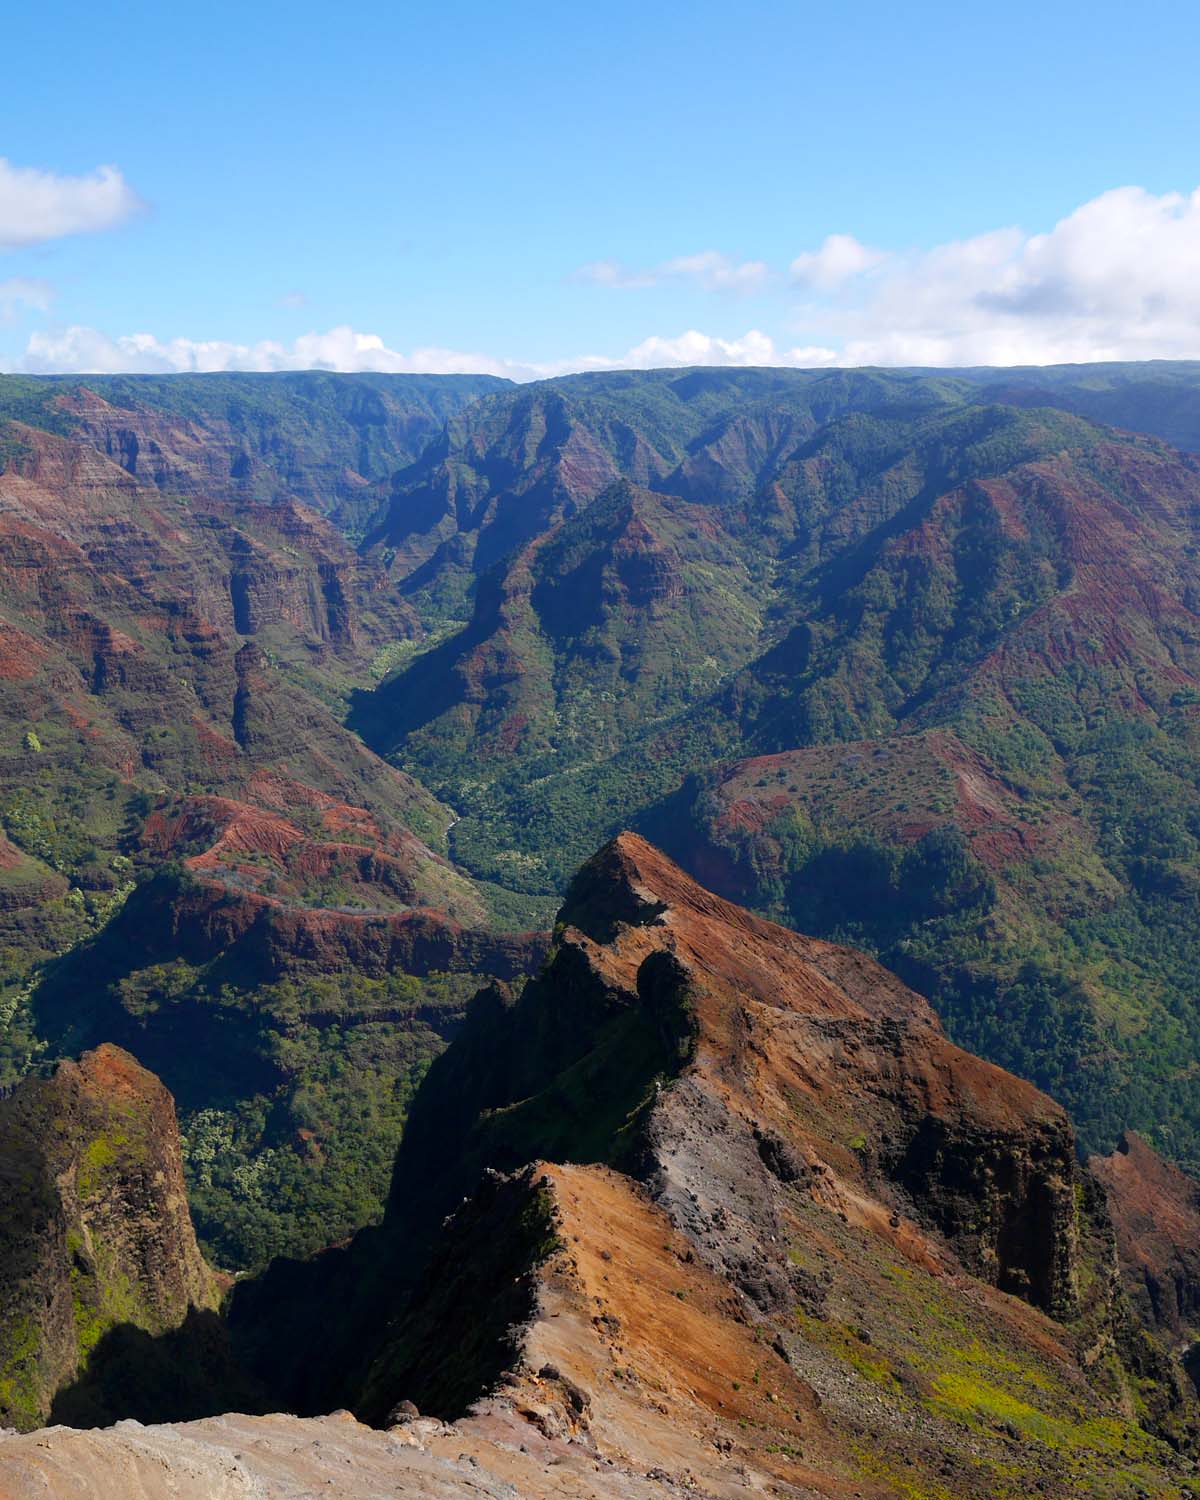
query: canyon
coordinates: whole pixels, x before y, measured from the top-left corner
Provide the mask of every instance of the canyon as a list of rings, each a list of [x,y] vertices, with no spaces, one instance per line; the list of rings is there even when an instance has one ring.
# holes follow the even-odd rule
[[[1199,367],[1183,364],[948,372],[714,370],[618,372],[515,385],[491,378],[378,376],[0,377],[0,1115],[4,1201],[0,1421],[0,1493],[293,1494],[320,1485],[353,1494],[967,1496],[1195,1494],[1196,1225],[1200,1220],[1195,908],[1200,841]]]
[[[145,1494],[279,1494],[327,1480],[346,1494],[651,1494],[843,1496],[1190,1493],[1197,1396],[1172,1355],[1169,1320],[1149,1317],[1128,1294],[1130,1201],[1136,1192],[1180,1195],[1179,1176],[1139,1144],[1112,1163],[1079,1166],[1065,1113],[1036,1089],[949,1044],[927,1004],[864,955],[791,933],[709,894],[638,836],[622,834],[578,873],[559,916],[557,949],[520,997],[484,990],[415,1099],[384,1223],[345,1248],[238,1285],[208,1352],[213,1403],[233,1385],[253,1409],[314,1415],[163,1414],[163,1380],[149,1393],[93,1374],[93,1400],[125,1401],[125,1419],[101,1432],[58,1427],[0,1441],[3,1492],[85,1494],[88,1482],[145,1486]],[[109,1047],[83,1061],[84,1078],[145,1076]],[[196,1267],[194,1240],[159,1245],[159,1275]],[[123,1176],[108,1189],[108,1219],[142,1216]],[[195,1356],[160,1333],[153,1349],[163,1368]],[[178,1183],[178,1144],[166,1132],[156,1143]],[[80,1162],[94,1154],[87,1132],[75,1144]],[[60,1065],[58,1087],[74,1085],[73,1064]]]

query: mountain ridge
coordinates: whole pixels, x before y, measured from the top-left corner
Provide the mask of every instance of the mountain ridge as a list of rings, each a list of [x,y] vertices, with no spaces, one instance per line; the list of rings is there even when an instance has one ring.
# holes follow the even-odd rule
[[[1180,1163],[1198,1162],[1189,912],[1200,822],[1194,766],[1194,460],[1128,428],[1182,431],[1197,368],[1185,364],[986,372],[703,370],[601,373],[527,384],[329,376],[1,381],[6,561],[0,582],[1,688],[7,711],[0,918],[8,965],[5,1077],[41,1067],[95,1015],[163,1017],[189,1009],[214,1062],[245,1025],[289,1061],[262,1074],[267,1091],[229,1103],[221,1068],[211,1068],[207,1098],[178,1074],[193,1192],[213,1150],[230,1184],[246,1160],[318,1199],[332,1188],[335,1141],[373,1162],[343,1226],[379,1210],[415,1075],[451,1037],[483,972],[458,967],[467,947],[498,954],[505,945],[453,935],[544,928],[574,868],[617,827],[636,825],[727,894],[797,928],[867,946],[931,998],[955,1037],[1063,1097],[1096,1152],[1133,1127]],[[139,941],[118,907],[178,859],[207,892],[168,879],[139,911],[170,934],[183,914],[256,932],[199,961]],[[74,1018],[55,1001],[54,965],[112,925],[126,957],[102,970],[121,995],[77,991]],[[264,1195],[221,1255],[243,1265],[291,1245],[313,1249],[319,1217],[280,1233]],[[388,1147],[363,1144],[350,1091],[325,1069],[318,1034],[357,1070]],[[387,974],[373,920],[394,931]]]
[[[867,956],[781,928],[706,891],[639,836],[625,833],[595,854],[571,885],[545,966],[519,996],[488,991],[424,1082],[397,1165],[388,1222],[309,1263],[280,1264],[236,1288],[226,1326],[247,1393],[312,1416],[218,1417],[0,1440],[0,1474],[9,1485],[78,1484],[80,1475],[156,1475],[190,1500],[224,1464],[233,1493],[269,1493],[349,1463],[362,1494],[386,1482],[446,1500],[470,1493],[620,1495],[705,1493],[731,1500],[762,1492],[824,1500],[937,1496],[939,1500],[1015,1500],[1020,1494],[1184,1497],[1193,1492],[1196,1400],[1170,1327],[1131,1300],[1141,1268],[1123,1254],[1136,1185],[1183,1200],[1198,1190],[1142,1146],[1130,1145],[1123,1176],[1079,1166],[1064,1111],[1030,1085],[953,1046],[925,1002]],[[374,1434],[345,1411],[323,1416],[340,1398],[380,1430]]]

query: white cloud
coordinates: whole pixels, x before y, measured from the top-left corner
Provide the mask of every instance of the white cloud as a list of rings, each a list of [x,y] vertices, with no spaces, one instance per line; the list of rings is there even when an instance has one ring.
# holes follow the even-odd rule
[[[0,156],[0,247],[12,249],[79,233],[109,229],[125,221],[143,206],[139,198],[116,167],[105,165],[84,176],[64,176],[33,168],[19,168]]]
[[[55,292],[50,283],[38,278],[14,277],[0,281],[0,322],[12,321],[22,308],[45,312],[49,309]]]
[[[588,282],[603,286],[626,288],[651,286],[655,284],[653,272],[634,272],[615,259],[604,259],[585,264],[574,272],[572,279],[581,282]]]
[[[314,369],[348,372],[374,371],[398,373],[509,373],[513,368],[526,369],[480,354],[425,347],[407,355],[388,348],[381,337],[342,326],[325,332],[302,335],[289,345],[266,340],[251,344],[178,338],[163,341],[146,332],[113,338],[93,328],[77,325],[56,331],[33,333],[18,368],[26,373],[166,373],[232,371],[278,371]]]
[[[651,336],[616,358],[593,356],[562,362],[561,368],[542,367],[541,374],[564,373],[586,369],[656,368],[707,365],[738,366],[779,366],[811,367],[836,363],[836,350],[818,346],[781,350],[768,335],[752,328],[739,338],[726,339],[690,330],[676,337]]]
[[[887,258],[885,253],[867,246],[849,234],[829,234],[817,251],[802,253],[791,262],[790,271],[794,281],[822,291],[831,290],[879,265]]]
[[[1047,231],[1032,234],[1011,225],[916,252],[883,251],[844,233],[829,234],[817,249],[797,255],[790,266],[791,278],[807,295],[787,321],[801,346],[753,357],[755,362],[861,365],[1005,365],[1131,359],[1200,357],[1200,192],[1153,194],[1139,187],[1120,187],[1086,202]],[[711,251],[640,273],[606,261],[587,269],[590,279],[617,286],[651,286],[685,273],[713,288],[769,288],[775,279],[763,262],[744,262],[746,270]],[[665,363],[673,363],[672,351],[690,341],[700,358],[736,361],[764,335],[751,333],[729,342],[689,333],[681,339],[647,339],[627,357],[641,364],[641,351],[660,350]]]
[[[1028,364],[1200,356],[1200,192],[1155,195],[1137,187],[1121,187],[1089,200],[1046,232],[1032,235],[1011,226],[914,254],[888,256],[868,278],[831,288],[824,302],[797,309],[796,328],[821,327],[823,339],[838,345],[840,364]]]
[[[165,341],[144,333],[113,338],[93,328],[77,325],[56,331],[35,331],[15,369],[34,374],[162,373],[323,369],[342,372],[439,373],[488,373],[521,381],[586,370],[700,365],[829,364],[836,360],[835,350],[817,347],[780,351],[769,336],[753,328],[738,338],[726,339],[691,330],[677,336],[650,336],[619,356],[591,354],[549,362],[520,362],[477,353],[434,348],[416,349],[407,354],[389,348],[380,336],[342,327],[301,336],[289,345],[265,340],[252,345],[178,338]]]
[[[764,261],[736,261],[719,251],[708,250],[671,259],[647,269],[630,268],[615,260],[601,260],[587,264],[575,272],[574,279],[610,287],[625,289],[649,288],[673,282],[690,282],[708,291],[748,293],[764,290],[770,279],[770,269]]]
[[[665,278],[693,280],[706,290],[723,291],[752,292],[762,289],[769,276],[769,269],[764,261],[735,262],[719,252],[707,251],[698,254],[676,258],[665,263],[662,269]]]
[[[732,337],[691,330],[675,335],[653,334],[618,354],[589,353],[543,363],[429,346],[400,353],[378,335],[341,327],[306,334],[291,343],[207,341],[140,334],[113,337],[83,325],[35,332],[14,368],[33,373],[73,373],[323,369],[327,370],[498,374],[521,381],[574,371],[706,364],[795,366],[1028,364],[1200,356],[1200,193],[1155,195],[1134,186],[1112,190],[1086,203],[1043,234],[1003,228],[922,251],[883,254],[846,235],[834,235],[792,266],[807,299],[789,315],[794,337],[784,341],[756,327]],[[771,274],[761,262],[734,263],[714,252],[667,262],[652,274],[704,280],[716,289],[748,285]],[[40,282],[0,282],[0,307],[46,306],[51,290]],[[590,278],[622,286],[633,273],[602,262]],[[779,322],[788,325],[787,308],[781,304]]]

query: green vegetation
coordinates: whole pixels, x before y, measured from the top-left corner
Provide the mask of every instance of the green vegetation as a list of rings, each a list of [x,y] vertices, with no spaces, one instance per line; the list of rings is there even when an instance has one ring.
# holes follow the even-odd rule
[[[1020,677],[1007,697],[952,699],[943,713],[991,769],[1042,852],[997,874],[978,865],[966,886],[947,868],[923,868],[897,823],[957,814],[958,789],[883,778],[883,808],[847,837],[842,807],[822,806],[817,794],[793,829],[776,814],[733,850],[748,874],[737,895],[801,929],[870,947],[934,999],[956,1038],[1046,1086],[1073,1108],[1089,1145],[1107,1146],[1120,1125],[1134,1123],[1184,1162],[1200,1159],[1189,1057],[1194,940],[1184,928],[1196,847],[1187,822],[1197,808],[1193,732],[1179,688],[1157,689],[1143,673],[1137,691],[1160,701],[1159,721],[1104,722],[1127,694],[1125,678],[1080,661],[1053,679]],[[955,520],[949,575],[876,553],[857,585],[833,567],[818,567],[800,591],[781,569],[761,574],[791,613],[810,617],[697,710],[687,708],[691,688],[666,701],[654,698],[644,655],[611,686],[596,685],[596,665],[624,661],[617,626],[591,624],[586,652],[559,626],[548,585],[537,581],[505,624],[504,656],[529,664],[534,685],[503,712],[493,700],[498,731],[482,720],[469,730],[456,705],[405,738],[401,760],[466,814],[453,832],[454,853],[476,875],[535,894],[553,890],[603,837],[632,820],[688,863],[692,810],[656,800],[719,755],[874,736],[899,754],[897,705],[924,704],[1054,598],[1064,579],[1044,522],[1014,548],[994,513],[976,505]],[[1073,444],[1079,465],[1091,465],[1095,437],[1071,418],[1029,425],[1007,416],[981,431],[978,415],[930,424],[959,471],[1019,464],[1041,444]],[[603,558],[601,535],[621,503],[615,494],[563,530],[535,564],[535,580],[553,577],[558,558]],[[695,659],[707,648],[694,615],[644,629],[665,659]],[[429,696],[401,673],[375,711],[399,701],[426,708]],[[938,864],[955,835],[942,823],[916,849]],[[1117,807],[1149,797],[1158,807],[1153,820],[1134,807],[1132,840]],[[443,676],[460,646],[453,638],[434,655]],[[718,612],[710,626],[727,646],[739,638]],[[522,728],[514,747],[496,742],[516,717]],[[706,824],[706,835],[729,848],[732,835]],[[570,686],[551,700],[544,689],[560,678]],[[872,795],[872,777],[863,771],[859,798]],[[587,621],[581,588],[570,595]],[[661,507],[654,524],[667,535]]]
[[[32,1316],[26,1315],[5,1329],[5,1345],[3,1362],[0,1366],[0,1411],[6,1424],[28,1431],[39,1424],[42,1398],[40,1360],[43,1351],[39,1327]]]
[[[224,956],[198,966],[178,959],[131,970],[120,967],[123,947],[111,952],[102,945],[88,959],[97,983],[92,1011],[80,1017],[69,993],[76,980],[70,967],[38,996],[41,1031],[54,1038],[55,1049],[73,1054],[102,1039],[118,1039],[163,1079],[178,1101],[190,1204],[201,1244],[217,1264],[234,1268],[260,1266],[274,1254],[306,1255],[380,1217],[410,1100],[427,1068],[458,1025],[480,977],[468,974],[433,974],[420,979],[398,972],[376,979],[351,969],[330,976],[316,971],[264,983],[247,974],[239,980]],[[112,1142],[96,1141],[84,1162],[88,1172],[101,1172],[113,1151]]]
[[[486,1183],[448,1224],[446,1251],[428,1271],[419,1297],[389,1329],[367,1376],[357,1407],[364,1420],[381,1423],[400,1390],[408,1391],[420,1410],[451,1420],[457,1418],[513,1364],[519,1350],[519,1326],[534,1313],[534,1269],[564,1247],[552,1193],[527,1172],[507,1181]]]
[[[88,378],[88,388],[150,428],[163,416],[195,425],[218,477],[163,478],[153,503],[189,543],[177,556],[134,522],[156,482],[134,451],[122,456],[143,488],[131,503],[108,495],[96,570],[71,575],[71,599],[5,597],[3,616],[23,632],[0,684],[0,821],[13,853],[0,856],[0,1083],[110,1034],[166,1075],[184,1107],[190,1181],[208,1245],[230,1265],[307,1247],[376,1214],[415,1082],[456,1024],[475,978],[385,979],[192,962],[181,936],[113,930],[135,879],[204,845],[148,852],[143,822],[194,794],[242,799],[347,848],[329,864],[233,847],[219,861],[229,889],[354,916],[412,904],[412,891],[359,877],[362,820],[325,823],[321,795],[370,814],[385,838],[407,828],[458,863],[455,872],[422,856],[416,901],[512,930],[547,923],[571,874],[609,834],[634,824],[720,890],[798,928],[867,946],[933,1000],[955,1039],[1034,1079],[1069,1104],[1090,1147],[1133,1124],[1177,1161],[1200,1167],[1196,899],[1200,892],[1200,648],[1196,646],[1195,475],[1159,442],[1099,429],[1105,420],[1197,447],[1195,366],[940,373],[739,370],[601,373],[515,388],[494,380],[323,375]],[[0,379],[0,418],[70,438],[79,380]],[[106,934],[129,950],[66,992],[56,962]],[[125,526],[152,587],[116,590],[103,560]],[[29,436],[0,424],[0,471],[31,459]],[[296,521],[293,500],[322,512],[354,546]],[[595,1082],[586,1066],[561,1080],[570,1098]],[[63,536],[83,524],[66,494]],[[347,725],[392,763],[365,755]]]
[[[794,1239],[790,1257],[820,1286],[826,1259],[833,1271],[828,1301],[819,1311],[797,1308],[794,1327],[803,1345],[802,1367],[811,1370],[839,1407],[861,1415],[863,1407],[873,1413],[873,1442],[852,1448],[859,1472],[915,1497],[956,1495],[973,1488],[998,1500],[1020,1500],[1041,1477],[1065,1492],[1132,1500],[1145,1492],[1183,1497],[1194,1493],[1189,1468],[1172,1463],[1172,1446],[1133,1421],[1113,1414],[1129,1403],[1133,1377],[1118,1369],[1108,1394],[1115,1405],[1100,1415],[1096,1392],[1079,1381],[1077,1370],[1049,1343],[1042,1344],[984,1303],[965,1298],[941,1277],[894,1255],[877,1237],[847,1227],[834,1250],[806,1223]],[[820,1212],[804,1206],[803,1216]],[[942,1461],[954,1453],[952,1468]]]

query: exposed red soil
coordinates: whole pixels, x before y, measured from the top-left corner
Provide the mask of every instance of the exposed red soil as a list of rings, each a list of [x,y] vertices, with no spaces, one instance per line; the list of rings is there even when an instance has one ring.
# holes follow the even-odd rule
[[[152,917],[165,942],[190,962],[205,962],[235,946],[265,979],[311,966],[327,972],[350,966],[377,977],[395,970],[420,975],[432,972],[467,972],[513,978],[533,972],[544,957],[550,939],[545,933],[497,934],[461,924],[441,910],[416,907],[410,910],[360,913],[305,906],[203,877],[175,897]]]
[[[967,835],[977,858],[991,871],[1001,875],[1014,864],[1036,857],[1071,831],[1075,819],[1069,811],[1060,812],[1053,824],[1033,821],[1023,800],[980,755],[948,730],[818,746],[738,761],[723,771],[715,789],[718,799],[716,815],[688,850],[689,863],[706,879],[731,895],[751,894],[745,886],[751,872],[739,872],[723,846],[733,833],[758,838],[758,861],[769,869],[771,861],[771,823],[792,807],[822,819],[824,826],[872,833],[902,844],[911,844],[935,827],[953,823]],[[937,802],[953,798],[952,810],[938,810]]]
[[[0,679],[17,680],[28,680],[36,676],[41,664],[47,659],[47,649],[26,632],[0,618]]]
[[[623,834],[589,864],[590,878],[628,894],[641,914],[636,925],[623,926],[613,942],[588,948],[590,960],[614,985],[637,991],[636,971],[668,933],[670,948],[714,999],[712,1010],[704,1012],[706,1042],[714,1058],[745,1058],[748,1050],[769,1066],[803,1080],[819,1096],[836,1092],[836,1057],[819,1058],[748,1041],[738,1030],[743,1023],[728,1007],[733,995],[762,1007],[762,1015],[902,1022],[913,1043],[902,1059],[878,1061],[885,1070],[901,1065],[896,1078],[927,1113],[959,1116],[965,1110],[988,1129],[1020,1129],[1038,1121],[1064,1131],[1066,1113],[1037,1088],[949,1043],[928,1003],[866,954],[808,937],[760,918],[703,888],[637,834]],[[772,1091],[782,1092],[782,1076]]]

